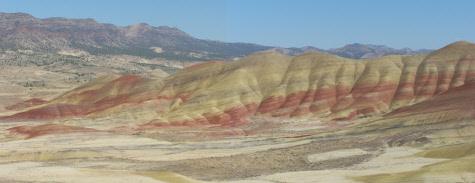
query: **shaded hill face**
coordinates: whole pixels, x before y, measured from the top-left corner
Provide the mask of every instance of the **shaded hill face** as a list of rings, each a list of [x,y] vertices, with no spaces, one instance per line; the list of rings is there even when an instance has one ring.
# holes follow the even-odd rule
[[[366,134],[373,133],[378,134],[385,133],[389,133],[393,134],[410,132],[407,137],[394,144],[399,143],[402,145],[405,143],[404,139],[410,139],[410,136],[424,136],[431,133],[430,138],[434,141],[441,141],[447,143],[452,143],[462,139],[474,139],[473,131],[475,130],[473,123],[475,119],[475,81],[471,80],[461,86],[453,87],[442,93],[434,96],[429,99],[423,101],[412,105],[399,108],[384,115],[383,118],[364,124],[350,130],[351,134]]]
[[[160,58],[170,60],[189,61],[232,60],[257,52],[271,49],[290,56],[296,56],[311,51],[323,52],[354,59],[367,59],[390,55],[410,55],[427,53],[433,50],[421,50],[413,51],[409,49],[398,50],[382,46],[357,44],[347,45],[342,48],[324,50],[313,47],[293,48],[284,48],[245,43],[226,43],[217,41],[201,40],[193,37],[176,28],[172,28],[165,26],[153,27],[143,23],[122,27],[100,23],[92,19],[78,19],[56,18],[38,19],[28,14],[20,13],[0,13],[0,49],[6,50],[11,49],[30,50],[48,52],[58,52],[64,50],[73,50],[85,52],[95,55],[130,55],[151,58]]]
[[[45,104],[32,107],[35,108],[6,118],[8,120],[45,119],[31,114],[42,114],[38,111],[66,107],[64,114],[49,119],[77,117],[94,118],[102,117],[124,119],[151,119],[150,123],[143,125],[142,129],[153,128],[157,126],[207,125],[236,126],[246,124],[248,116],[258,116],[278,118],[322,118],[340,120],[347,120],[374,115],[381,115],[399,108],[415,104],[447,91],[452,88],[460,87],[475,80],[475,44],[467,42],[457,42],[429,54],[416,56],[391,56],[370,60],[352,60],[324,53],[311,52],[295,57],[291,57],[270,51],[256,53],[242,59],[231,62],[212,61],[192,66],[179,71],[161,80],[154,80],[135,75],[111,75],[96,79]]]

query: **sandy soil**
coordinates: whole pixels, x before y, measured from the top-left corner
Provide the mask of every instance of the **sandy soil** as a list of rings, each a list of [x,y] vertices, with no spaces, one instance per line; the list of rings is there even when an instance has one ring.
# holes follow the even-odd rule
[[[423,150],[405,147],[394,147],[385,149],[383,153],[377,157],[363,163],[344,168],[331,170],[305,171],[282,173],[259,177],[258,179],[285,182],[358,182],[351,179],[353,177],[383,173],[389,173],[402,172],[416,170],[426,165],[443,161],[446,159],[438,159],[414,157],[405,157],[422,151]],[[336,152],[329,152],[320,154],[322,159],[326,156],[332,156],[329,158],[335,158],[335,156],[342,158],[346,156],[354,156],[366,152],[359,149],[353,149],[349,150],[340,150]],[[334,153],[338,155],[332,155],[329,153]],[[316,156],[319,154],[315,154],[312,156]]]
[[[339,140],[339,148],[325,146],[336,142],[325,140],[318,142],[307,139],[297,139],[277,141],[266,141],[249,139],[225,140],[216,140],[205,142],[169,142],[140,137],[118,135],[102,132],[93,135],[87,134],[50,135],[26,140],[16,140],[0,143],[0,181],[28,181],[35,180],[41,182],[160,182],[356,182],[353,178],[369,175],[395,173],[418,170],[424,166],[446,161],[448,159],[417,157],[423,150],[409,147],[369,148],[362,149],[353,147],[343,140]],[[290,164],[295,161],[315,165],[314,169],[297,164]],[[262,171],[265,166],[278,169],[275,171]],[[245,173],[246,169],[257,170],[255,174]],[[255,165],[255,169],[243,165]],[[231,172],[239,169],[245,172]],[[4,133],[4,137],[10,134]],[[315,148],[319,144],[321,148]],[[276,145],[266,145],[270,143]]]
[[[272,121],[262,118],[253,118],[254,122],[242,128],[252,133],[230,136],[200,136],[199,134],[232,129],[209,128],[172,128],[141,132],[115,132],[104,127],[112,127],[117,123],[122,125],[134,123],[130,121],[109,121],[95,122],[86,120],[66,123],[102,130],[96,132],[47,135],[28,139],[24,136],[10,133],[8,129],[16,126],[27,125],[43,125],[51,122],[0,122],[0,182],[26,182],[30,181],[45,182],[233,182],[237,183],[252,182],[258,183],[283,182],[371,182],[376,179],[380,182],[398,182],[401,178],[413,183],[428,180],[445,182],[448,178],[462,182],[474,181],[475,170],[470,168],[475,162],[473,139],[460,135],[472,133],[459,133],[458,139],[455,133],[436,136],[448,127],[453,131],[462,132],[466,125],[459,127],[434,124],[438,131],[434,131],[428,126],[425,130],[400,130],[381,133],[356,132],[351,129],[359,129],[357,125],[336,127],[335,123],[308,120],[298,121],[280,120]],[[442,142],[455,142],[459,145],[443,144]],[[442,171],[448,169],[454,171]]]

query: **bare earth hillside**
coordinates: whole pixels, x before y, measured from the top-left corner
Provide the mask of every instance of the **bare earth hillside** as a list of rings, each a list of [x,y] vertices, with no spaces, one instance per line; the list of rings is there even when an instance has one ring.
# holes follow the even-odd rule
[[[475,145],[475,44],[468,42],[456,42],[433,52],[422,55],[396,55],[366,60],[354,60],[320,52],[309,52],[296,56],[287,56],[274,51],[258,52],[234,61],[211,61],[192,65],[160,79],[133,74],[124,75],[108,74],[86,82],[71,90],[51,98],[30,99],[0,110],[0,168],[0,181],[7,182],[211,182],[444,182],[475,182]],[[128,36],[135,36],[146,27],[136,26]]]

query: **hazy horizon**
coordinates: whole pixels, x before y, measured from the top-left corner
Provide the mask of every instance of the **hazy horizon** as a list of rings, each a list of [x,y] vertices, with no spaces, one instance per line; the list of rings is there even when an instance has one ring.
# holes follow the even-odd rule
[[[314,1],[243,1],[231,0],[221,1],[217,0],[197,1],[89,1],[70,1],[66,2],[55,0],[38,1],[24,0],[4,0],[0,12],[8,13],[23,12],[38,18],[62,17],[69,18],[92,18],[101,23],[109,23],[119,26],[126,26],[141,23],[146,23],[152,26],[164,26],[175,27],[199,39],[215,40],[225,42],[239,42],[252,43],[269,46],[290,47],[298,47],[311,46],[324,49],[336,48],[355,43],[382,45],[398,49],[404,48],[419,49],[438,49],[448,44],[458,41],[466,41],[475,42],[474,24],[466,24],[466,21],[475,19],[475,15],[469,9],[475,5],[475,1],[415,1],[393,1],[389,2],[371,1],[338,1],[334,2]]]

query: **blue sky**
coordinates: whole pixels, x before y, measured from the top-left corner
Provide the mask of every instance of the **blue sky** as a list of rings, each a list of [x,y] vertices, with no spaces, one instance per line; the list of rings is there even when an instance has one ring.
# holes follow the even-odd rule
[[[226,42],[246,42],[272,46],[293,47],[313,46],[326,49],[340,47],[350,43],[379,44],[397,48],[408,47],[414,49],[424,48],[437,49],[453,42],[462,40],[475,42],[475,13],[473,9],[475,1],[471,0],[442,1],[434,0],[331,0],[323,1],[313,0],[160,0],[31,0],[0,0],[0,12],[12,13],[17,12],[28,13],[38,18],[58,17],[77,18],[92,18],[102,23],[110,23],[121,26],[130,25],[143,22],[153,26],[165,25],[178,28],[197,38],[215,40]]]

